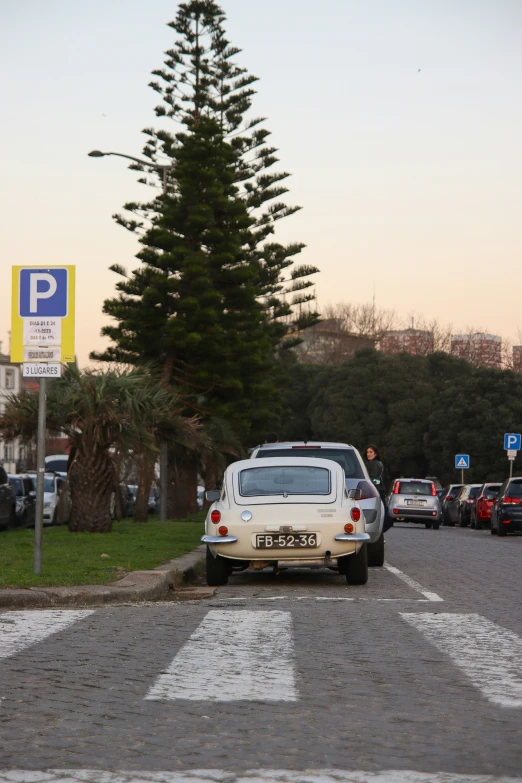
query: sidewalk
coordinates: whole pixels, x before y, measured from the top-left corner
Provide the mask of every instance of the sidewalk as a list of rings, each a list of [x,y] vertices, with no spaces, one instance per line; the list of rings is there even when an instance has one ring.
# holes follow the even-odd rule
[[[149,571],[136,571],[128,574],[120,580],[102,585],[87,585],[60,587],[0,588],[0,609],[11,609],[89,606],[113,603],[132,602],[159,599],[165,597],[171,589],[184,591],[179,596],[185,600],[212,597],[215,591],[209,587],[187,587],[188,583],[194,580],[200,572],[204,562],[205,546],[201,546],[191,552]]]

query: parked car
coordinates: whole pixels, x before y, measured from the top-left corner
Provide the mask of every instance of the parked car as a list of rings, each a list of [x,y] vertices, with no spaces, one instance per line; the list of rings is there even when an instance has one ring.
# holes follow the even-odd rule
[[[205,489],[203,486],[199,485],[197,487],[197,508],[198,510],[202,510],[204,506],[205,496]]]
[[[149,495],[148,504],[148,512],[151,514],[157,514],[159,510],[159,493],[158,489],[153,487],[150,491]]]
[[[137,485],[132,485],[128,484],[127,487],[127,500],[126,507],[125,516],[130,517],[134,515],[134,509],[136,501],[137,493],[138,488]]]
[[[10,525],[14,526],[17,522],[16,511],[16,500],[15,493],[9,482],[8,476],[4,468],[0,465],[0,529],[5,529]]]
[[[69,455],[65,454],[59,454],[57,455],[49,455],[45,457],[45,468],[46,472],[53,472],[65,478],[67,476],[68,468]]]
[[[442,524],[448,526],[454,526],[455,522],[452,517],[451,509],[464,485],[462,484],[450,484],[443,489],[441,502],[442,520]]]
[[[454,507],[452,511],[456,517],[454,521],[458,523],[460,527],[465,527],[470,524],[472,509],[474,505],[481,487],[481,484],[465,484],[462,488],[459,494]]]
[[[207,515],[202,541],[207,544],[207,583],[212,586],[226,584],[230,575],[234,570],[294,567],[328,568],[344,575],[348,584],[366,584],[368,576],[367,546],[370,536],[365,531],[364,515],[357,501],[362,490],[348,490],[345,484],[345,475],[341,465],[330,459],[275,456],[262,461],[244,460],[233,463],[226,469],[221,490],[207,491],[206,498],[213,503]]]
[[[331,459],[342,467],[345,473],[346,486],[348,490],[358,489],[361,493],[358,503],[364,514],[365,532],[369,534],[370,540],[368,547],[368,564],[375,567],[382,566],[384,562],[385,550],[384,536],[386,512],[378,491],[369,476],[363,460],[357,449],[346,443],[314,442],[302,442],[282,442],[266,444],[256,447],[252,452],[250,459],[305,456],[309,458]]]
[[[522,477],[516,477],[507,480],[502,484],[493,502],[491,513],[491,534],[497,534],[500,536],[505,536],[509,533],[522,531]]]
[[[36,496],[35,485],[29,474],[8,474],[9,483],[14,490],[16,501],[16,514],[17,524],[25,527],[30,526],[34,526],[35,520]]]
[[[441,521],[441,509],[435,486],[431,480],[411,478],[402,478],[395,481],[388,497],[387,507],[388,513],[394,520],[408,522],[423,523],[427,529],[439,529]]]
[[[491,509],[495,498],[501,486],[501,483],[484,483],[481,487],[477,495],[476,502],[472,505],[470,527],[474,529],[480,530],[485,527],[489,527],[491,522]]]
[[[65,487],[66,481],[61,475],[56,473],[46,472],[44,475],[44,498],[43,525],[60,524],[65,524],[69,521],[70,501],[69,493],[60,500]],[[29,474],[36,488],[36,474],[32,473]]]

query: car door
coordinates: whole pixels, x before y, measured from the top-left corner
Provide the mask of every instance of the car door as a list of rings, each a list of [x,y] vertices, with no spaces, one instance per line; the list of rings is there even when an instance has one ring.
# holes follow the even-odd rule
[[[9,523],[10,511],[11,513],[10,502],[11,494],[8,490],[8,478],[4,468],[0,466],[0,527],[6,527]]]

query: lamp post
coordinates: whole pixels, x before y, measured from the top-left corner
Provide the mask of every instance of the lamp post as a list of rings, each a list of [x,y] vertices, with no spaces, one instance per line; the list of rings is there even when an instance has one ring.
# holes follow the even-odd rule
[[[168,444],[164,442],[160,447],[160,511],[159,515],[160,521],[166,521],[167,517],[168,481]],[[132,156],[116,152],[103,152],[98,150],[94,150],[88,153],[88,156],[97,158],[111,155],[121,157],[135,162],[154,170],[160,171],[162,175],[163,192],[167,194],[167,172],[172,166],[165,164],[158,164]]]

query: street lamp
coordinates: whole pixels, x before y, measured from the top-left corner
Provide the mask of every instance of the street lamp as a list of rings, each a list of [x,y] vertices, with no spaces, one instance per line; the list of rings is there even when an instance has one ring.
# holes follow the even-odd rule
[[[167,517],[168,474],[168,447],[167,443],[162,443],[160,449],[160,513],[159,515],[160,521],[166,521]],[[167,171],[171,169],[171,165],[165,164],[158,164],[132,156],[116,152],[103,152],[99,150],[94,150],[88,153],[88,156],[98,158],[111,155],[128,159],[154,170],[162,172],[163,192],[167,193]]]

